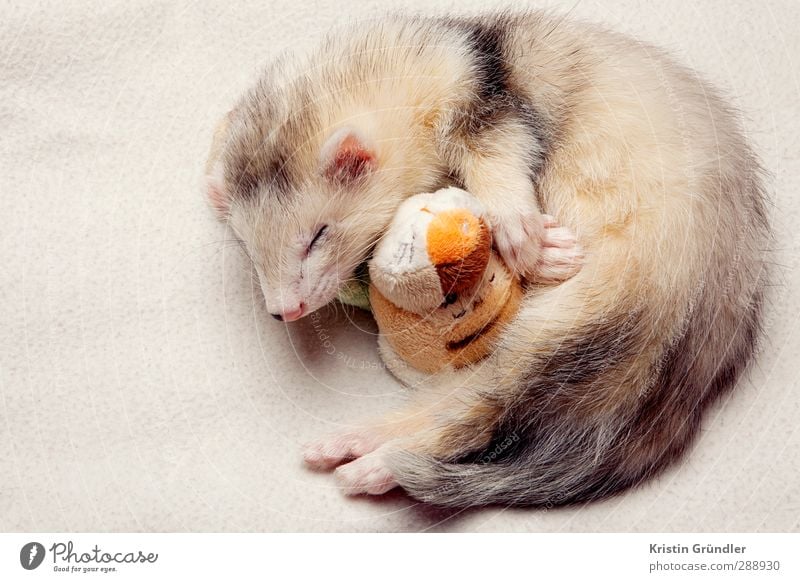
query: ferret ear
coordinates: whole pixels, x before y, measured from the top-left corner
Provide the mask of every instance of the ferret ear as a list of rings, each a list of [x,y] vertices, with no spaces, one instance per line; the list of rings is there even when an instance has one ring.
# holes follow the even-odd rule
[[[206,166],[206,189],[209,201],[220,219],[226,219],[229,213],[231,201],[230,194],[224,180],[224,166],[222,160],[224,146],[228,138],[230,125],[236,113],[235,109],[228,112],[217,125],[214,131],[212,142]]]
[[[327,139],[320,152],[320,161],[323,174],[330,181],[343,186],[349,185],[361,179],[374,170],[377,164],[374,148],[357,132],[351,128],[343,128],[336,131]]]
[[[225,219],[229,214],[231,199],[223,178],[221,168],[218,167],[211,170],[206,176],[206,188],[209,201],[220,219]]]

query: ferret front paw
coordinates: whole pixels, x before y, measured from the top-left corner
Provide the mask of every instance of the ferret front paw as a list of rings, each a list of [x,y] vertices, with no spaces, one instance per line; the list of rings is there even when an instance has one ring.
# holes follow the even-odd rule
[[[543,215],[545,229],[541,255],[538,262],[533,279],[540,282],[557,282],[567,280],[576,274],[583,266],[584,254],[575,236],[570,229],[559,225],[554,217],[547,215]]]
[[[304,462],[316,470],[329,470],[344,463],[363,456],[375,450],[381,444],[375,436],[366,432],[351,432],[332,435],[306,445],[303,452]]]
[[[334,473],[338,484],[346,495],[381,495],[398,486],[393,474],[383,460],[383,455],[377,451],[339,467]]]
[[[535,275],[539,266],[545,234],[545,229],[541,216],[533,205],[530,209],[512,211],[501,214],[490,213],[494,244],[508,268],[514,273],[526,278]]]

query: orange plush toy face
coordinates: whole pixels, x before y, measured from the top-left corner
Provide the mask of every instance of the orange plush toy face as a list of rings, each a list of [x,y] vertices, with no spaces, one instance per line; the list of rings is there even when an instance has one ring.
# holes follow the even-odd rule
[[[516,314],[522,295],[521,284],[492,251],[490,231],[478,201],[462,190],[449,188],[435,193],[415,196],[402,205],[386,236],[379,245],[370,266],[370,299],[383,341],[405,363],[422,372],[434,373],[449,368],[459,368],[479,360],[490,353],[504,325]]]

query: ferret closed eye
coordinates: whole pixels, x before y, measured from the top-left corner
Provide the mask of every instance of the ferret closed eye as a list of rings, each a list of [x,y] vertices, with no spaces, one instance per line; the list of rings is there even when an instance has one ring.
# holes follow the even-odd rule
[[[406,407],[346,433],[319,438],[305,448],[305,461],[314,468],[331,471],[348,494],[379,494],[400,486],[416,499],[439,505],[461,507],[496,503],[547,506],[602,498],[643,482],[679,458],[691,443],[709,406],[733,387],[750,360],[759,334],[769,230],[759,163],[744,138],[735,114],[715,88],[656,48],[594,26],[534,12],[465,18],[390,17],[332,33],[311,54],[277,59],[235,105],[217,129],[207,167],[209,202],[244,243],[256,269],[269,313],[289,323],[329,303],[365,261],[381,259],[374,254],[407,200],[453,186],[480,202],[495,254],[522,289],[512,315],[495,320],[491,352],[479,359],[399,378],[412,386]],[[474,297],[420,290],[408,308],[429,310],[456,322],[459,312],[477,309]]]

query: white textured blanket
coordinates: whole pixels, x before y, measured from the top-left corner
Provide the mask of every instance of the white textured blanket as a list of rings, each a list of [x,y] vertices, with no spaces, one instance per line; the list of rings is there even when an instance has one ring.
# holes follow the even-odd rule
[[[798,111],[799,7],[793,0],[758,3],[739,1],[674,2],[567,0],[552,6],[663,45],[729,91],[772,177],[781,274],[767,322],[769,341],[749,379],[708,418],[700,442],[682,464],[641,489],[593,506],[548,511],[488,509],[455,515],[423,509],[398,492],[379,500],[343,498],[329,477],[307,471],[301,466],[300,443],[387,407],[403,395],[380,365],[370,318],[340,308],[287,327],[267,316],[240,252],[206,206],[199,184],[213,125],[271,55],[312,40],[336,22],[380,14],[380,1],[182,1],[32,2],[20,0],[0,5],[0,450],[0,530],[215,530],[523,530],[527,531],[786,530],[799,528],[800,405],[798,395],[798,239],[800,176]],[[401,1],[406,8],[444,11],[486,7],[486,0],[437,1]]]

